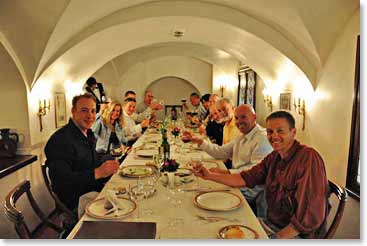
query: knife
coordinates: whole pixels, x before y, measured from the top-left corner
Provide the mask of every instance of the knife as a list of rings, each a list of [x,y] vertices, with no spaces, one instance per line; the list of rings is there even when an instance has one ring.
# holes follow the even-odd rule
[[[232,189],[228,188],[217,189],[211,188],[186,188],[188,189],[183,189],[183,191],[190,192],[194,191],[198,192],[202,192],[217,191],[229,191]]]

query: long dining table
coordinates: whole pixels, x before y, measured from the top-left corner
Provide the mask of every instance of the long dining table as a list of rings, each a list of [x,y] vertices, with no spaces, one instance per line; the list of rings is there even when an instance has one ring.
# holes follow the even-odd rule
[[[156,225],[155,239],[215,239],[219,238],[219,231],[222,229],[232,225],[240,225],[249,229],[259,239],[268,239],[267,235],[239,189],[230,187],[214,182],[198,178],[192,175],[192,181],[190,180],[181,187],[181,192],[171,193],[164,182],[161,179],[155,183],[155,191],[152,195],[145,199],[136,201],[138,208],[128,215],[115,218],[109,217],[107,220],[130,222],[154,222]],[[190,168],[189,163],[193,160],[200,161],[209,165],[208,167],[214,166],[225,168],[223,161],[214,159],[205,152],[200,150],[197,146],[190,143],[185,144],[180,140],[169,135],[171,146],[171,159],[175,159],[180,164],[180,168]],[[132,150],[121,164],[120,169],[142,165],[144,166],[154,164],[152,156],[139,156],[139,150],[146,149],[153,150],[158,148],[161,142],[161,135],[158,129],[152,128],[148,128],[145,132],[135,143]],[[217,192],[229,192],[240,200],[240,204],[233,209],[216,210],[208,209],[204,206],[198,205],[198,197],[206,192]],[[95,200],[100,199],[104,199],[108,193],[136,186],[138,182],[144,182],[144,178],[140,178],[125,176],[117,173],[110,178]],[[89,213],[84,213],[76,225],[66,239],[73,239],[80,229],[82,224],[87,221],[105,221],[107,219],[89,215]],[[212,201],[213,204],[220,203],[220,201]],[[128,194],[125,199],[129,199]]]

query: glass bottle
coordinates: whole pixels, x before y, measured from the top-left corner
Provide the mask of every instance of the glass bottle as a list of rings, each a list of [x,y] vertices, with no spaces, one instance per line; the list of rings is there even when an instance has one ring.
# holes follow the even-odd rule
[[[165,161],[170,159],[170,146],[168,142],[167,134],[167,130],[164,130],[163,135],[162,143],[161,146],[163,150],[163,160]]]

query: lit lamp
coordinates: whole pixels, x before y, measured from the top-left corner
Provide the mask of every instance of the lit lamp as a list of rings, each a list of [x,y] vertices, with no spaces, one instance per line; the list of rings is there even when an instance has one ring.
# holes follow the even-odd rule
[[[221,97],[223,97],[224,96],[225,84],[223,81],[220,85],[220,89]]]
[[[39,100],[39,108],[37,114],[38,118],[39,116],[40,129],[41,133],[43,130],[42,117],[46,115],[49,112],[50,108],[50,100],[47,101],[47,103],[45,98],[42,102],[42,100]]]
[[[272,102],[272,98],[271,95],[265,95],[264,97],[264,101],[266,106],[269,107],[270,111],[272,111],[272,106],[273,106]]]
[[[303,121],[302,126],[302,130],[306,129],[305,128],[305,118],[306,114],[305,105],[305,99],[301,100],[301,98],[297,98],[299,99],[297,101],[295,97],[293,103],[296,113],[302,116]],[[298,102],[298,103],[295,102],[299,101]]]

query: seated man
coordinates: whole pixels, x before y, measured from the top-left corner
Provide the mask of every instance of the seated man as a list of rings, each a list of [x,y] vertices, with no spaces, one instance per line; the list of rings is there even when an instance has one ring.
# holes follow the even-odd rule
[[[217,101],[216,106],[217,109],[219,113],[221,120],[221,121],[225,123],[223,131],[223,144],[225,144],[229,142],[238,136],[240,133],[239,129],[236,127],[234,114],[235,110],[235,107],[233,103],[230,99],[226,98],[222,98]]]
[[[206,135],[211,141],[211,142],[215,143],[219,145],[222,145],[223,139],[223,132],[224,122],[221,122],[218,110],[216,108],[215,104],[209,107],[209,111],[210,113],[206,120],[206,122],[200,126],[199,131],[202,134],[206,134]]]
[[[295,121],[292,115],[285,111],[278,111],[270,114],[266,119],[267,129],[267,137],[274,150],[262,161],[251,169],[234,174],[222,174],[215,172],[208,171],[202,164],[198,163],[194,166],[194,174],[205,179],[211,180],[234,187],[253,187],[260,184],[265,184],[266,198],[268,206],[267,213],[267,217],[264,221],[267,227],[272,229],[273,233],[269,235],[272,238],[292,238],[296,237],[307,238],[320,238],[325,234],[326,219],[328,212],[327,204],[328,188],[328,181],[323,160],[317,151],[310,147],[300,144],[295,138],[296,132]]]
[[[156,111],[161,111],[164,107],[164,106],[157,102],[153,101],[154,97],[151,91],[149,91],[149,90],[145,92],[143,102],[142,102],[136,106],[136,112],[133,113],[131,117],[135,120],[135,123],[141,123],[144,119],[148,118],[152,121],[154,121],[156,116]],[[134,99],[136,102],[136,93],[133,91],[126,91],[124,97],[124,101],[128,98]]]
[[[200,106],[199,107],[199,118],[200,122],[202,122],[206,119],[209,114],[209,108],[210,104],[209,100],[210,98],[210,94],[206,94],[202,96],[200,100],[201,102]]]
[[[136,103],[135,99],[131,98],[127,98],[124,102],[123,108],[124,126],[123,131],[128,142],[127,146],[131,146],[141,135],[143,131],[143,128],[145,128],[149,126],[150,120],[148,119],[143,119],[141,123],[137,124],[136,124],[134,119],[133,116],[135,111]]]
[[[161,114],[165,112],[163,112],[164,107],[163,105],[155,101],[154,98],[153,92],[149,90],[147,90],[144,92],[144,96],[143,101],[136,105],[136,112],[140,117],[138,117],[139,122],[141,122],[142,118],[141,117],[140,115],[145,114],[145,118],[147,118],[147,115],[150,115],[150,117],[155,117],[157,113]]]
[[[256,123],[256,115],[252,106],[247,104],[241,104],[235,111],[235,119],[236,127],[240,130],[240,135],[228,143],[221,146],[217,145],[196,137],[188,132],[184,132],[184,137],[199,145],[199,147],[215,158],[220,159],[232,159],[232,168],[228,170],[213,168],[209,171],[221,173],[239,173],[243,170],[248,170],[259,162],[273,150],[267,139],[265,129]],[[257,186],[252,189],[246,187],[240,188],[247,201],[251,204],[256,204],[257,210],[257,215],[264,218],[266,214],[266,206],[263,189],[263,186]]]
[[[91,94],[86,94],[75,96],[72,101],[72,116],[67,125],[56,131],[50,138],[45,146],[46,164],[49,169],[49,174],[52,184],[53,189],[63,203],[71,210],[75,211],[78,206],[79,197],[86,193],[93,191],[100,191],[108,178],[118,170],[119,164],[116,160],[109,160],[102,163],[97,159],[97,154],[95,150],[95,145],[96,141],[91,128],[96,118],[96,102],[94,98]]]

